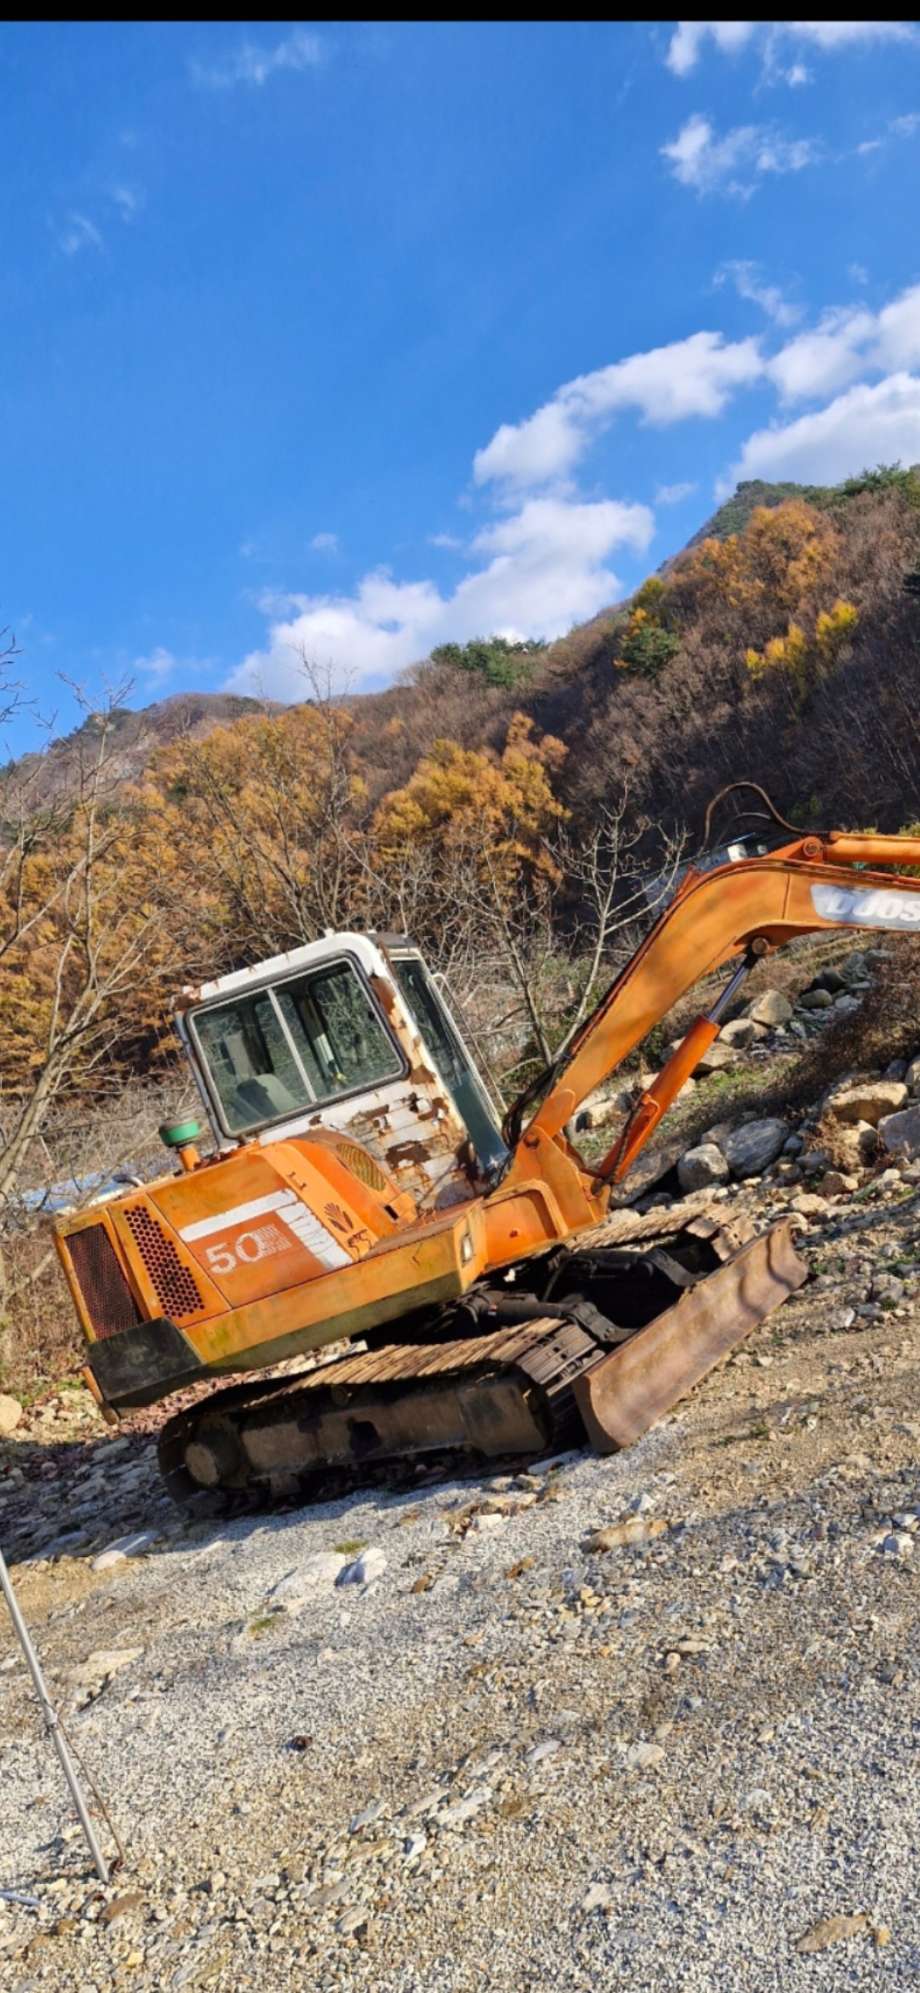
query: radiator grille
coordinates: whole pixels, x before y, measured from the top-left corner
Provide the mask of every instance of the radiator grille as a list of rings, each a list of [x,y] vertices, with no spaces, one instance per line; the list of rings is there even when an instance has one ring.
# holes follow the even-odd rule
[[[203,1298],[193,1275],[182,1263],[172,1242],[149,1212],[144,1204],[126,1209],[124,1215],[146,1271],[165,1315],[173,1319],[199,1312],[203,1305]]]
[[[123,1273],[104,1225],[100,1223],[85,1227],[67,1236],[66,1244],[96,1337],[103,1339],[130,1328],[141,1321],[142,1317]]]
[[[350,1143],[340,1143],[337,1149],[338,1158],[358,1179],[375,1192],[385,1192],[388,1187],[387,1179],[375,1161],[364,1150]]]

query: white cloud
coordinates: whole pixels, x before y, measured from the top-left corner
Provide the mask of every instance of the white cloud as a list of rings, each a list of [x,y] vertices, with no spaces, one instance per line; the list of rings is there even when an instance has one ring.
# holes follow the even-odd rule
[[[847,273],[852,282],[860,286],[865,286],[869,280],[869,272],[863,264],[854,261],[848,264]]]
[[[225,59],[209,65],[194,61],[189,65],[193,81],[203,87],[213,89],[232,88],[240,84],[261,87],[274,75],[280,72],[301,72],[317,67],[325,58],[325,47],[320,37],[298,28],[272,47],[245,41]]]
[[[154,686],[178,675],[183,686],[187,688],[196,681],[200,682],[204,674],[213,671],[215,663],[214,657],[188,655],[178,655],[165,646],[157,645],[148,653],[135,657],[128,667],[129,678],[145,680]]]
[[[113,186],[110,190],[110,197],[124,222],[129,223],[134,220],[142,204],[142,199],[140,195],[135,189],[123,184]]]
[[[920,284],[908,288],[877,314],[861,308],[839,308],[826,312],[816,328],[798,334],[765,363],[765,371],[785,401],[807,399],[828,394],[848,385],[859,373],[898,371],[920,363]]]
[[[665,59],[668,67],[678,76],[684,76],[694,68],[706,43],[710,40],[724,53],[734,54],[747,45],[753,35],[757,24],[753,22],[699,21],[680,21],[670,42]]]
[[[883,368],[900,369],[920,363],[920,283],[908,289],[881,310],[876,321],[877,341],[873,356],[875,364]]]
[[[879,463],[901,461],[904,465],[920,460],[920,378],[901,371],[873,385],[859,383],[838,396],[823,409],[809,413],[788,424],[768,426],[749,437],[720,490],[724,496],[739,480],[755,478],[834,482]]]
[[[655,496],[656,504],[668,506],[680,503],[694,494],[699,488],[696,481],[686,481],[662,485],[657,488]]]
[[[309,543],[310,550],[314,552],[334,554],[339,551],[339,539],[337,533],[326,531],[322,531],[315,534],[311,539]]]
[[[352,596],[294,596],[273,604],[276,614],[265,648],[249,655],[231,676],[227,687],[238,692],[259,689],[272,696],[294,699],[303,695],[302,656],[328,668],[337,687],[388,681],[440,642],[499,632],[513,638],[555,636],[598,611],[618,595],[621,584],[607,563],[617,545],[644,551],[655,525],[649,508],[613,501],[575,502],[557,496],[528,499],[518,511],[482,529],[471,545],[481,563],[465,575],[451,595],[443,595],[430,580],[400,583],[384,570],[365,575]]]
[[[91,219],[81,213],[75,211],[70,213],[58,238],[59,247],[67,256],[73,256],[87,249],[102,250],[104,245],[101,232]]]
[[[131,674],[161,680],[177,671],[180,660],[170,650],[162,646],[158,646],[146,656],[139,656],[134,659],[131,666]]]
[[[428,536],[428,543],[439,550],[456,551],[462,549],[464,542],[457,536],[448,532],[438,532]]]
[[[759,265],[750,261],[728,261],[717,271],[714,281],[716,288],[730,281],[740,297],[757,305],[778,325],[787,326],[796,322],[802,315],[801,309],[785,299],[779,287],[763,282],[759,274]]]
[[[666,346],[639,353],[571,381],[558,390],[553,399],[519,424],[503,424],[474,458],[474,476],[477,484],[497,483],[513,489],[548,483],[568,473],[600,432],[618,412],[633,408],[649,424],[664,425],[692,416],[711,417],[720,414],[732,392],[758,378],[764,370],[757,339],[726,343],[720,333],[703,331]]]
[[[857,157],[869,156],[885,148],[890,140],[908,140],[915,137],[920,127],[920,113],[909,113],[890,120],[883,135],[870,138],[859,143],[854,150]]]
[[[864,365],[863,350],[877,327],[874,315],[866,311],[837,310],[827,313],[816,329],[802,333],[785,345],[767,364],[766,371],[785,401],[807,398],[830,392],[849,383]]]
[[[794,21],[770,24],[772,31],[787,34],[792,38],[802,40],[822,50],[830,51],[863,46],[871,42],[915,41],[917,37],[914,23],[898,21]]]
[[[572,398],[573,383],[558,391],[558,395],[519,425],[503,424],[485,447],[477,452],[474,459],[474,476],[477,483],[506,481],[521,486],[533,486],[558,477],[572,468],[587,444],[579,419],[579,412]]]
[[[682,77],[693,71],[710,42],[720,52],[732,55],[749,46],[755,36],[764,43],[768,66],[788,83],[798,85],[808,80],[807,72],[798,61],[785,71],[777,72],[774,67],[776,45],[784,41],[803,44],[825,52],[834,52],[880,42],[909,41],[917,39],[914,23],[905,22],[865,21],[763,22],[679,22],[669,44],[664,61],[675,75]]]
[[[790,139],[763,126],[753,125],[734,127],[719,137],[707,118],[697,113],[688,118],[675,139],[659,148],[677,181],[700,194],[719,192],[748,198],[763,175],[792,173],[816,162],[819,155],[816,143],[810,139]]]

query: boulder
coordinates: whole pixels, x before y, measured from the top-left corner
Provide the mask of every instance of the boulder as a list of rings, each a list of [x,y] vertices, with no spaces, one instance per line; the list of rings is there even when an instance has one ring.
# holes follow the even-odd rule
[[[833,1121],[843,1125],[865,1122],[877,1127],[883,1117],[892,1115],[905,1104],[908,1096],[907,1087],[903,1081],[880,1080],[851,1084],[832,1093],[826,1104],[826,1111]]]
[[[750,1017],[740,1017],[729,1021],[721,1027],[720,1038],[722,1043],[736,1049],[744,1049],[754,1044],[763,1034],[764,1027],[760,1026]]]
[[[720,1149],[713,1143],[702,1143],[687,1151],[678,1163],[677,1172],[680,1185],[685,1192],[690,1192],[727,1182],[729,1175],[729,1167]]]
[[[599,1092],[591,1096],[574,1117],[574,1133],[597,1128],[602,1128],[615,1121],[619,1120],[632,1104],[632,1091],[621,1089],[613,1095]]]
[[[834,968],[828,968],[816,975],[811,986],[812,990],[826,990],[835,995],[845,989],[846,983],[844,976]]]
[[[920,1054],[908,1064],[904,1077],[906,1085],[911,1093],[920,1092]]]
[[[878,1124],[878,1131],[881,1141],[888,1153],[911,1159],[920,1156],[920,1105],[911,1105],[903,1111],[882,1116]]]
[[[801,1008],[808,1010],[825,1010],[832,1007],[834,999],[830,991],[823,988],[812,988],[803,992],[798,999],[798,1003]]]
[[[758,996],[748,1005],[746,1015],[755,1022],[770,1028],[786,1025],[793,1017],[793,1007],[790,1001],[780,990],[768,989]]]
[[[23,1407],[13,1396],[0,1392],[0,1439],[10,1436],[19,1424],[23,1415]]]
[[[703,1054],[698,1063],[697,1069],[701,1076],[736,1066],[737,1062],[733,1048],[716,1040]]]
[[[775,1116],[751,1122],[735,1130],[723,1141],[722,1150],[732,1175],[740,1178],[760,1175],[779,1155],[790,1131],[787,1123]]]

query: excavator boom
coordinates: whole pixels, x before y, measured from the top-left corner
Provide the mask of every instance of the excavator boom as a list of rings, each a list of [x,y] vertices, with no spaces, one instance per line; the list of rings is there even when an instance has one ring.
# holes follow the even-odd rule
[[[524,1143],[538,1134],[555,1138],[590,1094],[603,1084],[691,986],[740,954],[743,973],[768,952],[804,934],[845,929],[920,933],[920,879],[876,868],[920,865],[920,838],[832,833],[825,838],[807,836],[766,856],[690,875],[583,1027],[526,1130]],[[697,1025],[659,1078],[656,1098],[664,1100],[657,1121],[717,1034],[719,1017],[712,1013]],[[661,1085],[667,1072],[674,1084]]]

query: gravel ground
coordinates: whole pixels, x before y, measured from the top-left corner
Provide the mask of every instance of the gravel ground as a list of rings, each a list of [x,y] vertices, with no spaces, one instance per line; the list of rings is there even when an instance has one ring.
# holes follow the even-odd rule
[[[56,1700],[127,1844],[124,1866],[107,1890],[95,1883],[5,1617],[0,1613],[0,1885],[32,1895],[35,1907],[0,1902],[0,1973],[11,1988],[363,1988],[409,1993],[629,1985],[634,1989],[915,1987],[920,1975],[916,1850],[920,1842],[920,1664],[916,1639],[920,1508],[916,1198],[893,1204],[829,1204],[804,1241],[816,1277],[676,1413],[629,1452],[604,1460],[579,1452],[525,1474],[421,1481],[410,1493],[372,1493],[211,1525],[185,1523],[158,1489],[148,1418],[112,1437],[78,1391],[46,1406],[0,1452],[0,1534]],[[592,1532],[624,1523],[626,1541],[599,1551]],[[762,1190],[738,1193],[766,1216],[784,1204]],[[132,1530],[131,1555],[97,1560],[108,1544]]]

